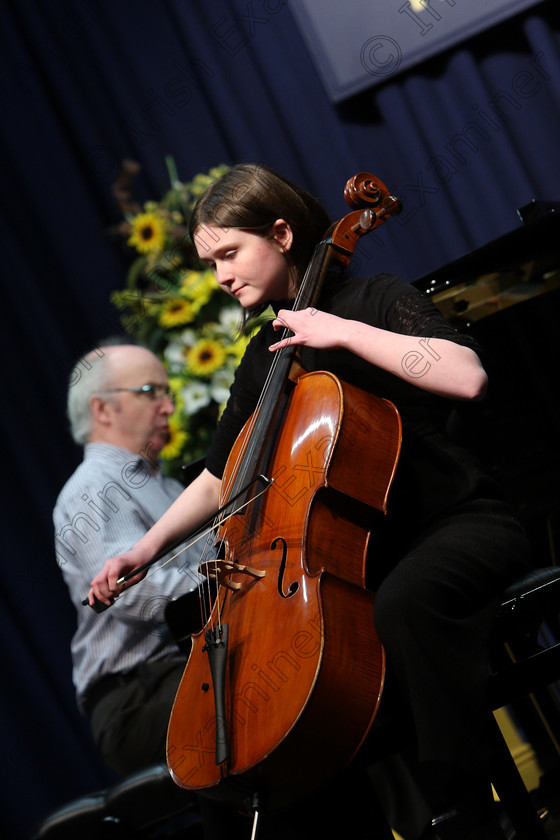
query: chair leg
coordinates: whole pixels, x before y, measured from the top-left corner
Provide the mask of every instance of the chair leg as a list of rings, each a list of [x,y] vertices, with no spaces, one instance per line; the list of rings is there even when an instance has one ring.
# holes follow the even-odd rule
[[[519,773],[497,722],[494,721],[491,730],[493,734],[494,746],[494,758],[492,770],[492,781],[501,803],[516,833],[516,840],[546,840],[546,834],[530,796]]]

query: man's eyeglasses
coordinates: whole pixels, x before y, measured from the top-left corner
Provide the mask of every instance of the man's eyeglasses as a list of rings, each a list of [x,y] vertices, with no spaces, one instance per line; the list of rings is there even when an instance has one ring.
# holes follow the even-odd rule
[[[173,402],[174,398],[170,388],[168,385],[156,384],[150,383],[140,386],[127,387],[108,389],[104,389],[102,393],[113,393],[122,392],[141,393],[145,394],[153,401],[158,401],[166,397]]]

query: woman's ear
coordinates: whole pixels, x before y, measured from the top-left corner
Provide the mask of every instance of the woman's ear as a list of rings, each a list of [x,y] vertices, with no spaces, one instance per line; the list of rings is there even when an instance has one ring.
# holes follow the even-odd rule
[[[291,227],[284,219],[278,219],[273,224],[271,233],[273,239],[275,239],[281,247],[281,251],[285,252],[289,251],[293,243],[293,232]]]

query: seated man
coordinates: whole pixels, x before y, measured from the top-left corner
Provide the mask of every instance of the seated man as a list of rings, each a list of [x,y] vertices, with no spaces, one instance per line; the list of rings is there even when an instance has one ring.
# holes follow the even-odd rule
[[[166,370],[154,354],[138,345],[107,343],[86,354],[74,368],[68,391],[68,415],[74,440],[85,448],[83,460],[60,492],[53,514],[57,558],[77,611],[77,628],[72,641],[73,676],[79,709],[89,718],[95,740],[106,763],[119,774],[129,773],[164,759],[167,726],[174,697],[185,666],[185,658],[172,637],[164,618],[165,605],[173,598],[197,589],[200,543],[180,554],[176,559],[119,597],[111,608],[100,614],[82,603],[95,576],[108,556],[127,550],[156,522],[184,488],[177,480],[162,475],[156,458],[169,437],[168,420],[173,411]]]

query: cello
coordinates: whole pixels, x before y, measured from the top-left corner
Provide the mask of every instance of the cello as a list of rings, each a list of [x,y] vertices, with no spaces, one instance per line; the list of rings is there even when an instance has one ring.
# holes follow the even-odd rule
[[[353,759],[371,728],[382,694],[385,667],[384,653],[374,627],[374,593],[366,588],[366,565],[375,517],[385,511],[401,448],[401,422],[394,404],[344,382],[325,370],[307,373],[297,364],[296,349],[292,344],[276,353],[258,406],[239,435],[228,458],[221,486],[220,511],[230,511],[216,523],[216,560],[201,565],[209,595],[203,629],[191,637],[191,651],[172,707],[167,736],[167,764],[175,784],[239,806],[258,799],[268,811],[289,804],[335,775]],[[359,239],[400,211],[400,203],[376,177],[361,172],[347,182],[344,195],[352,211],[331,227],[316,249],[293,308],[304,309],[315,304],[331,260],[347,265]]]

